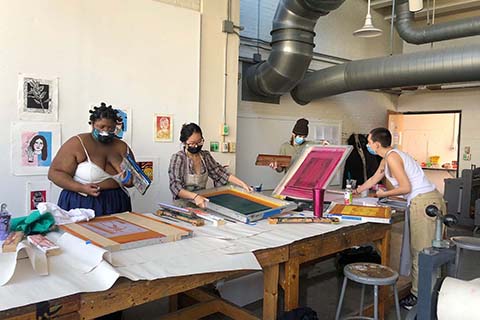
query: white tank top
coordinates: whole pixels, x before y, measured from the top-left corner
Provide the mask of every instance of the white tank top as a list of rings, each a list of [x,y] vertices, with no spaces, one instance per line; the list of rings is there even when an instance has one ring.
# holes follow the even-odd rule
[[[411,192],[405,196],[409,205],[411,200],[417,196],[417,195],[427,193],[436,189],[435,185],[430,182],[425,175],[422,169],[414,159],[409,155],[403,152],[396,149],[391,149],[393,150],[388,151],[385,158],[392,152],[396,152],[402,159],[404,168],[411,185]],[[385,168],[385,174],[387,178],[394,187],[398,187],[398,182],[390,173],[386,159],[385,160],[386,163]]]
[[[83,162],[78,164],[75,173],[74,172],[73,180],[78,182],[82,184],[95,183],[100,183],[108,179],[113,178],[113,176],[108,173],[101,168],[99,166],[92,162],[90,158],[86,148],[80,136],[77,136],[83,148],[87,158],[87,160]]]

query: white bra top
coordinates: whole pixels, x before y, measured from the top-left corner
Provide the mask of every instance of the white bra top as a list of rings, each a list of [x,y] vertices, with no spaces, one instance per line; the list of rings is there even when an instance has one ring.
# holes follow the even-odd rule
[[[77,136],[85,152],[87,159],[88,160],[78,164],[75,173],[73,177],[74,181],[84,184],[93,183],[100,183],[104,181],[113,177],[113,176],[109,174],[97,165],[91,161],[88,153],[80,136]]]

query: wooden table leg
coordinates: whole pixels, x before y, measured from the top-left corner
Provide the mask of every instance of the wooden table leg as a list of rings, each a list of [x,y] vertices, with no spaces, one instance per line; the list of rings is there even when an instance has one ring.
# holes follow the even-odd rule
[[[292,258],[285,263],[285,286],[284,290],[285,294],[285,311],[289,311],[298,307],[299,293],[299,274],[300,264],[297,258]]]
[[[376,243],[377,250],[380,251],[381,259],[381,263],[386,266],[389,266],[390,262],[390,249],[391,231],[386,229],[384,236],[380,241]],[[388,294],[390,288],[386,286],[381,286],[379,293],[379,319],[385,319],[385,302],[389,295]]]
[[[263,268],[264,278],[264,288],[263,311],[263,320],[275,320],[277,317],[278,295],[279,269],[279,264],[274,265]]]
[[[174,295],[169,296],[169,312],[174,312],[178,310],[178,294],[174,294]]]

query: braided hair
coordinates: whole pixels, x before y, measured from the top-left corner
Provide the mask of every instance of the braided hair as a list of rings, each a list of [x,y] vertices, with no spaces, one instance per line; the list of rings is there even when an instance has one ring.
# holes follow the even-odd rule
[[[107,106],[104,102],[102,102],[99,107],[95,106],[94,105],[93,110],[89,110],[90,114],[89,120],[89,124],[93,124],[96,121],[100,119],[108,119],[112,120],[116,123],[120,123],[122,122],[122,118],[118,115],[118,111],[111,106],[112,105]]]

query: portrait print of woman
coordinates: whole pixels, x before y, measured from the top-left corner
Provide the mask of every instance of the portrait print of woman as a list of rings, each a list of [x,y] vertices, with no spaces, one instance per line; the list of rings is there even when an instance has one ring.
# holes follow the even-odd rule
[[[24,158],[23,164],[27,166],[50,166],[51,160],[51,132],[28,132],[23,134],[23,140],[26,145]]]

